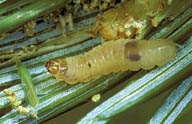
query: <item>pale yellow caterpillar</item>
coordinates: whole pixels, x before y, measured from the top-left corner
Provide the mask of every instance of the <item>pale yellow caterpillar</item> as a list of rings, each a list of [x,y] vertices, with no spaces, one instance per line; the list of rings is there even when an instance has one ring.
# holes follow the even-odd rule
[[[110,41],[98,46],[87,52],[83,55],[72,57],[68,57],[64,59],[52,59],[47,62],[46,66],[48,71],[54,75],[58,80],[63,80],[69,84],[74,84],[78,82],[87,82],[92,79],[99,77],[102,75],[107,75],[112,72],[116,72],[129,70],[134,71],[138,71],[139,69],[143,69],[147,70],[152,69],[155,65],[160,66],[165,64],[174,58],[177,52],[176,47],[173,41],[164,39],[148,40],[124,39],[123,39],[119,39],[115,41]]]

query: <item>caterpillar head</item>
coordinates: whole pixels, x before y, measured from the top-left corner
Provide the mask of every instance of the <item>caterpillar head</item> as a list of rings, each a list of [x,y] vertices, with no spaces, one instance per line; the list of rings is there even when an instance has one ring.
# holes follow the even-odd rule
[[[48,71],[52,74],[56,75],[56,77],[60,75],[65,75],[67,70],[67,64],[65,60],[50,59],[46,64],[46,67]]]
[[[60,65],[58,60],[54,59],[50,59],[46,64],[46,67],[48,71],[52,74],[57,74],[59,70],[59,65]]]

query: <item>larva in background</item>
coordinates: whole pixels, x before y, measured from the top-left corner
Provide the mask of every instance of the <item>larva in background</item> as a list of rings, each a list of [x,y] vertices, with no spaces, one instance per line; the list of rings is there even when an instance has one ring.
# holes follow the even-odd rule
[[[132,36],[139,35],[142,31],[144,29],[148,26],[150,25],[157,26],[156,22],[152,20],[156,15],[168,6],[166,0],[131,0],[120,3],[116,6],[106,11],[102,14],[98,16],[97,17],[92,29],[90,32],[94,37],[98,34],[102,34],[103,38],[107,40],[112,40],[122,38],[131,38]],[[161,7],[163,6],[164,8]]]
[[[63,80],[69,84],[74,84],[78,82],[87,82],[92,79],[99,77],[102,75],[107,75],[112,72],[116,72],[129,70],[134,71],[138,71],[139,69],[143,69],[147,70],[152,69],[155,65],[160,66],[165,64],[174,58],[177,52],[175,44],[173,41],[164,39],[148,40],[125,39],[119,39],[115,41],[112,40],[104,43],[96,47],[82,55],[77,56],[73,57],[68,57],[64,59],[52,59],[47,62],[46,65],[47,70],[55,76],[59,80]]]

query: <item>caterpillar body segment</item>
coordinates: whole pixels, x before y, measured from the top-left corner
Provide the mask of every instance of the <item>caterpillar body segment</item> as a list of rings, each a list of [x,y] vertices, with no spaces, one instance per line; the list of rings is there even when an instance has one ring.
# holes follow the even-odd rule
[[[147,70],[152,69],[155,65],[160,66],[165,64],[174,58],[177,52],[176,47],[173,41],[163,39],[151,40],[119,39],[120,40],[106,42],[102,45],[100,45],[87,52],[84,55],[80,55],[75,57],[68,57],[65,59],[53,59],[48,62],[46,66],[49,72],[53,74],[59,80],[63,80],[70,84],[74,84],[78,82],[87,82],[92,79],[99,77],[102,75],[106,75],[112,72],[127,71],[125,70],[138,71],[139,69],[143,69]]]

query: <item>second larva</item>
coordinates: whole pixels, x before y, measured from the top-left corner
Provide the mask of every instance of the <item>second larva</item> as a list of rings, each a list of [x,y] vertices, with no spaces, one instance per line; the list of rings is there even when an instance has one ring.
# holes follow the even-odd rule
[[[153,17],[159,12],[160,12],[160,9],[159,9],[162,4],[162,0],[131,0],[123,2],[122,2],[113,8],[106,11],[102,14],[98,16],[97,17],[92,30],[89,32],[94,36],[98,34],[101,34],[105,40],[113,40],[121,38],[131,38],[138,35],[142,32],[143,29],[150,25],[153,25],[152,20]],[[165,0],[163,0],[164,2],[165,4]]]
[[[63,80],[69,84],[74,84],[78,82],[87,82],[92,79],[99,77],[102,75],[107,75],[112,72],[116,72],[129,70],[134,71],[138,71],[139,69],[143,69],[147,70],[152,69],[155,65],[160,66],[165,64],[174,58],[177,52],[176,47],[173,41],[169,40],[162,39],[152,40],[146,40],[124,39],[119,39],[115,41],[112,40],[96,47],[91,50],[83,55],[81,55],[74,57],[68,57],[65,59],[55,59],[49,60],[46,65],[47,69],[51,73],[59,80]]]

